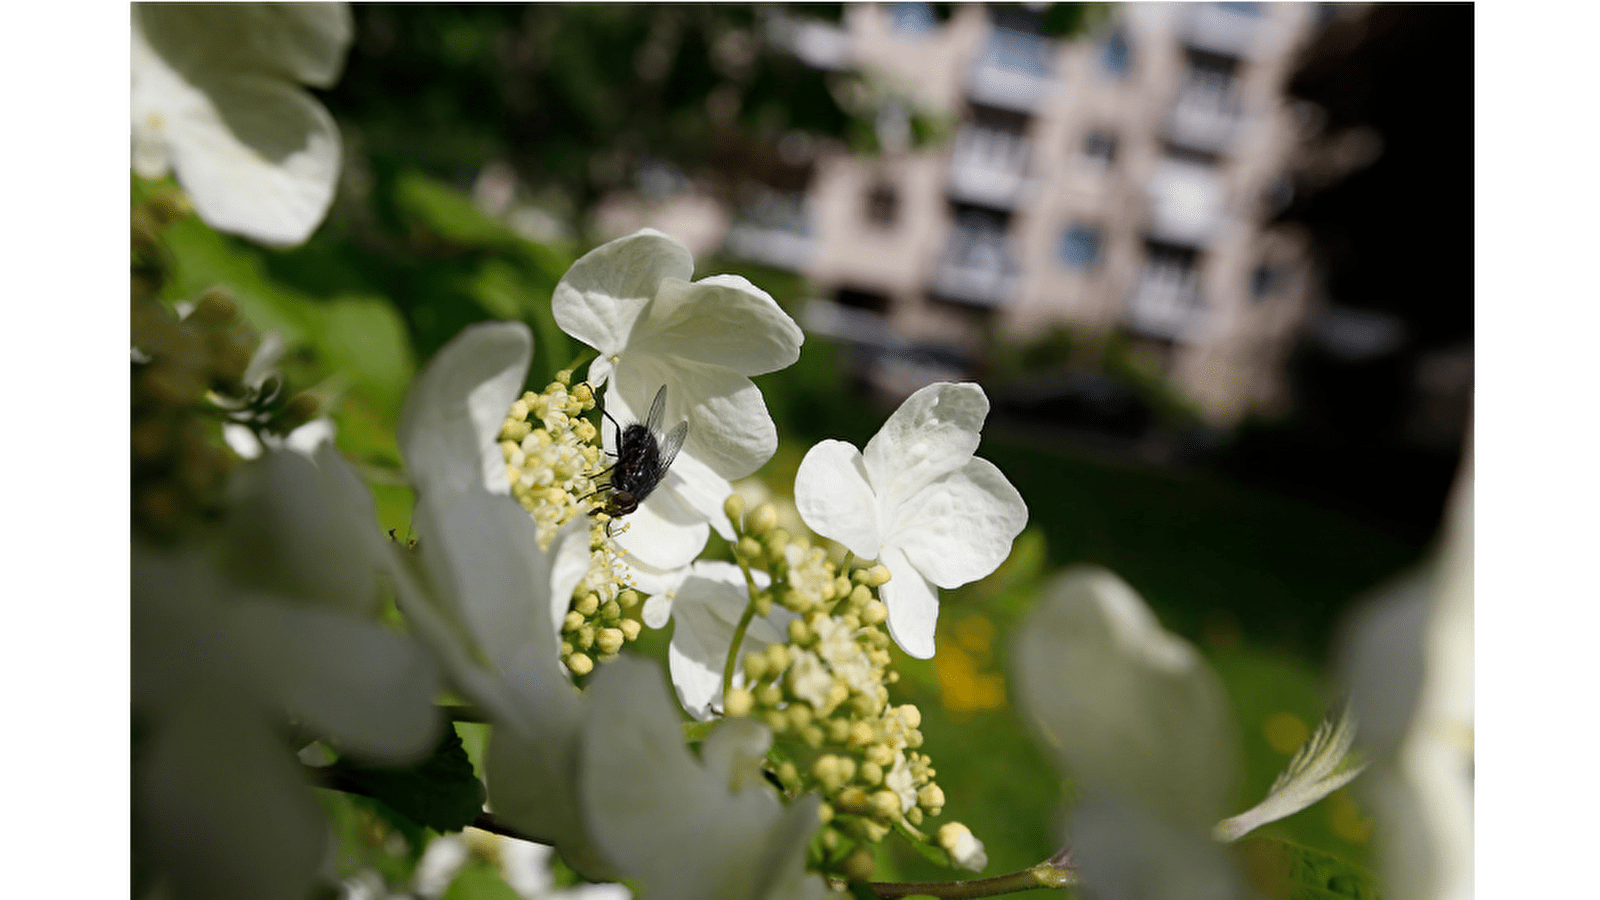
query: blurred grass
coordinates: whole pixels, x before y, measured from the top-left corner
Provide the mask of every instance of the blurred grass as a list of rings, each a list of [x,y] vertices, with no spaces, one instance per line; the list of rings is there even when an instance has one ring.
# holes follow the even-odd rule
[[[1197,641],[1215,665],[1236,704],[1245,764],[1239,810],[1255,803],[1293,751],[1287,738],[1314,727],[1330,698],[1320,674],[1334,625],[1349,600],[1416,559],[1423,549],[1352,518],[1197,472],[1179,472],[1094,458],[992,428],[979,450],[1011,479],[1030,506],[1030,526],[999,573],[945,596],[935,660],[898,659],[904,680],[892,692],[895,702],[916,702],[947,804],[943,821],[962,820],[988,845],[990,875],[1026,867],[1054,853],[1065,789],[1010,710],[1006,687],[1012,638],[1049,574],[1065,564],[1096,563],[1115,571],[1142,593],[1168,627]],[[304,247],[275,253],[211,232],[191,217],[166,233],[177,267],[166,298],[191,299],[214,285],[225,285],[257,330],[280,329],[293,345],[285,364],[296,387],[321,385],[333,402],[339,447],[360,464],[374,488],[381,527],[409,535],[410,494],[403,481],[393,433],[406,386],[417,368],[464,325],[490,318],[518,319],[534,328],[537,344],[529,386],[541,386],[581,348],[554,326],[549,293],[579,249],[532,243],[478,212],[456,188],[406,172],[379,172],[369,197],[344,196],[329,223]],[[840,347],[809,339],[796,366],[756,379],[786,439],[762,475],[774,492],[789,496],[795,469],[810,443],[827,436],[864,444],[889,412],[863,402],[844,377]],[[1364,864],[1366,821],[1346,791],[1266,831]],[[711,258],[695,274],[743,273],[798,318],[808,289],[800,277]],[[891,840],[881,856],[879,878],[917,880],[950,877]],[[669,631],[649,635],[639,646],[662,657]],[[348,811],[339,814],[348,836],[371,823]]]

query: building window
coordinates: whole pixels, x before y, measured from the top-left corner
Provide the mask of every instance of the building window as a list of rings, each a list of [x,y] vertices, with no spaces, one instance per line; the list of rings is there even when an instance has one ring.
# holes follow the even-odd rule
[[[843,286],[836,290],[834,299],[839,305],[850,308],[868,310],[874,312],[883,313],[887,311],[890,305],[890,297],[880,292]]]
[[[1269,297],[1273,292],[1276,286],[1276,274],[1272,267],[1262,263],[1254,269],[1251,279],[1251,298],[1259,302]]]
[[[1061,259],[1068,267],[1087,270],[1095,268],[1098,264],[1101,250],[1102,236],[1100,229],[1092,225],[1076,224],[1066,231],[1062,238],[1059,249]]]
[[[1235,57],[1207,52],[1191,48],[1188,52],[1188,64],[1184,94],[1200,97],[1216,98],[1212,101],[1220,108],[1233,94],[1239,60]]]
[[[898,193],[892,185],[885,182],[878,182],[868,192],[865,199],[865,218],[871,224],[879,228],[886,229],[893,227],[898,219],[899,200]]]
[[[1051,60],[1054,48],[1053,42],[1047,37],[997,25],[993,28],[984,56],[984,63],[1003,70],[1020,73],[1043,79],[1051,76]]]
[[[1119,30],[1111,33],[1104,42],[1100,58],[1101,68],[1106,74],[1115,78],[1122,78],[1128,75],[1132,68],[1131,49],[1123,32]]]
[[[937,21],[931,4],[923,2],[898,2],[892,4],[891,9],[893,30],[898,34],[909,37],[920,37],[931,33],[937,29]]]
[[[1096,131],[1088,134],[1085,138],[1083,146],[1083,154],[1089,162],[1102,166],[1109,167],[1115,160],[1118,148],[1118,139],[1116,135],[1108,132]]]

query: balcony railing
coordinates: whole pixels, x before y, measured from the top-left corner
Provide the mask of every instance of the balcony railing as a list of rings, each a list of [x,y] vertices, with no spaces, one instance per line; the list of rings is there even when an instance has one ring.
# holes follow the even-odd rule
[[[725,236],[724,245],[728,253],[734,256],[794,271],[802,270],[809,260],[815,244],[809,209],[803,194],[786,194],[763,191],[747,202]]]
[[[953,142],[948,192],[952,199],[989,207],[1010,210],[1018,207],[1026,187],[1029,154],[1026,142],[1021,135],[999,130],[969,126],[960,131]]]
[[[1025,113],[1033,113],[1047,97],[1053,84],[1053,58],[1056,50],[1054,41],[1047,37],[1004,27],[994,27],[985,50],[974,65],[968,84],[969,97],[982,104]]]
[[[1195,3],[1187,6],[1179,34],[1181,40],[1192,47],[1209,52],[1231,56],[1242,57],[1249,55],[1262,28],[1262,9],[1250,10],[1257,4],[1211,3]]]
[[[1146,267],[1133,293],[1126,312],[1126,321],[1130,328],[1142,334],[1178,341],[1192,338],[1204,321],[1206,312],[1200,296],[1197,274],[1191,270],[1177,270]]]
[[[1221,94],[1189,88],[1180,92],[1166,122],[1165,135],[1169,141],[1180,146],[1211,153],[1221,154],[1229,150],[1242,127],[1244,119],[1242,105],[1238,96],[1232,93]]]

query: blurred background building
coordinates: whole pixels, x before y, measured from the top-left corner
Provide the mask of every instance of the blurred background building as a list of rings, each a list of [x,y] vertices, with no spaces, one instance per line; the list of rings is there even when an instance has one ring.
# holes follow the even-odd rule
[[[933,378],[973,374],[984,360],[983,335],[1021,341],[1061,324],[1098,337],[1117,332],[1132,338],[1138,353],[1212,424],[1232,425],[1249,413],[1280,410],[1285,404],[1284,361],[1307,313],[1312,291],[1305,242],[1267,225],[1276,205],[1289,200],[1288,166],[1301,128],[1284,91],[1293,63],[1317,24],[1319,7],[1303,4],[1139,4],[1114,7],[1110,19],[1069,40],[1054,40],[1044,28],[1043,14],[1022,8],[959,7],[941,24],[929,3],[852,6],[837,31],[837,43],[905,105],[886,105],[879,122],[881,154],[822,154],[803,190],[763,196],[727,234],[729,250],[804,272],[824,298],[808,307],[808,328],[885,351],[871,369],[875,387],[900,395]],[[906,113],[911,106],[944,114],[952,133],[949,142],[923,150],[911,148]]]

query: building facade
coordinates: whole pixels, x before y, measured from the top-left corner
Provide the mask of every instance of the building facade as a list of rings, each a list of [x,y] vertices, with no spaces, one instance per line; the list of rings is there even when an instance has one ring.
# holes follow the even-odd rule
[[[1282,91],[1298,54],[1318,23],[1318,4],[1121,4],[1086,34],[1064,41],[1051,38],[1027,12],[961,4],[941,23],[927,3],[848,6],[840,29],[801,37],[871,74],[880,91],[951,122],[951,139],[927,150],[910,150],[904,116],[880,119],[881,155],[821,152],[804,193],[759,195],[728,228],[726,249],[805,273],[822,295],[807,325],[851,339],[878,332],[915,345],[974,350],[984,331],[1020,340],[1058,323],[1085,332],[1127,334],[1210,423],[1224,426],[1286,402],[1283,362],[1315,301],[1304,240],[1265,224],[1290,187],[1286,172],[1305,123]]]

